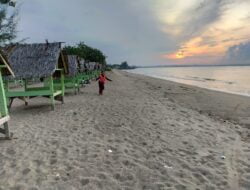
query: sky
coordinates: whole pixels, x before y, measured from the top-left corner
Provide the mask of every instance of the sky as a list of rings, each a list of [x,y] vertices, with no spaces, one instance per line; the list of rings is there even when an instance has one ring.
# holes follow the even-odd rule
[[[127,61],[130,65],[145,66],[153,65],[186,64],[250,64],[250,0],[136,0],[25,0],[17,0],[19,7],[18,39],[28,38],[27,42],[45,42],[45,38],[51,41],[61,41],[72,45],[82,41],[89,45],[99,49],[106,55],[109,64],[119,64],[123,61]]]

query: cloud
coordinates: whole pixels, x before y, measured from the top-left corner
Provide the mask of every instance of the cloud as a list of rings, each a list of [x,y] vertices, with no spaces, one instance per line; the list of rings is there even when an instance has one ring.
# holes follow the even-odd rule
[[[220,57],[224,55],[228,48],[236,44],[243,43],[250,38],[249,32],[250,28],[249,21],[247,21],[247,16],[249,15],[250,1],[223,0],[209,1],[204,0],[199,6],[197,3],[193,6],[189,8],[186,12],[182,13],[184,19],[184,16],[188,17],[186,21],[189,20],[187,23],[190,27],[185,25],[185,22],[183,27],[186,34],[180,36],[183,37],[182,43],[177,51],[165,55],[165,57],[173,59],[177,59],[182,58],[189,62],[186,58],[191,57],[199,59],[199,58],[204,57],[213,57],[219,61],[221,61]],[[203,59],[200,59],[200,63],[207,62]],[[208,59],[211,60],[211,64],[215,62],[210,58]],[[193,15],[190,13],[197,13],[198,13]],[[191,15],[190,17],[187,15]]]
[[[241,23],[236,26],[241,30],[234,33],[238,35],[228,35],[223,38],[224,31],[231,32],[228,28],[223,28],[225,17],[233,9],[238,7],[234,14],[242,10],[241,5],[247,10],[247,4],[245,0],[193,0],[183,3],[183,0],[96,0],[74,0],[70,1],[66,0],[20,0],[22,5],[20,10],[19,37],[21,39],[28,37],[30,38],[29,42],[44,42],[45,38],[51,41],[63,41],[72,44],[83,41],[90,45],[100,49],[108,56],[108,62],[113,64],[121,62],[125,60],[130,64],[135,65],[150,65],[162,63],[172,63],[172,60],[164,59],[162,55],[179,51],[190,52],[189,56],[198,51],[200,57],[215,54],[219,48],[220,53],[227,48],[218,47],[218,44],[223,44],[227,43],[227,46],[244,41],[230,41],[230,39],[238,39],[247,38],[247,29]],[[202,39],[197,43],[193,44],[194,39]],[[247,19],[245,16],[243,23],[248,23]],[[239,33],[243,30],[245,31],[245,35]],[[205,54],[208,48],[209,54]],[[228,26],[228,21],[224,24]],[[218,26],[214,26],[216,22]]]
[[[223,62],[227,64],[250,64],[250,41],[247,41],[249,42],[238,44],[240,45],[235,45],[231,47],[228,49],[224,58]]]
[[[174,40],[159,29],[159,23],[148,6],[144,6],[144,1],[140,0],[136,2],[132,0],[122,1],[124,0],[107,0],[103,1],[95,0],[76,0],[72,1],[64,0],[42,0],[23,0],[23,4],[21,12],[21,16],[22,20],[19,26],[20,36],[25,37],[30,37],[30,42],[43,41],[47,38],[51,40],[61,41],[65,41],[69,43],[75,43],[83,40],[87,43],[103,50],[108,57],[111,63],[118,63],[124,60],[128,60],[132,64],[146,64],[153,61],[155,54],[176,48]]]
[[[180,23],[183,25],[183,29],[185,32],[185,36],[190,37],[194,37],[205,29],[212,23],[218,20],[220,17],[222,13],[222,8],[224,4],[222,0],[212,0],[214,1],[209,0],[205,0],[200,3],[200,4],[186,12],[181,19],[185,21]],[[183,18],[185,17],[189,18],[187,19]]]
[[[180,40],[187,40],[191,38],[196,37],[206,30],[209,26],[220,19],[223,14],[225,10],[225,6],[228,4],[227,0],[191,0],[189,4],[191,4],[189,6],[184,9],[179,13],[175,15],[174,20],[173,18],[169,21],[168,17],[172,18],[171,17],[171,15],[166,16],[166,21],[165,26],[167,31],[171,33],[171,31],[177,31],[176,34]],[[176,7],[171,8],[174,9],[180,9],[177,2]],[[179,0],[176,1],[178,2],[182,2],[183,4],[183,1]]]

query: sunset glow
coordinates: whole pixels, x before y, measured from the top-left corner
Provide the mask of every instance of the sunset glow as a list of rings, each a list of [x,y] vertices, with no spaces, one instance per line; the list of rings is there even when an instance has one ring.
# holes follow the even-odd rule
[[[184,2],[183,0],[135,0],[118,1],[110,0],[105,1],[94,0],[90,1],[86,0],[74,0],[74,3],[69,3],[65,0],[56,0],[52,1],[46,0],[22,0],[20,12],[20,20],[18,28],[20,40],[29,37],[29,42],[44,42],[44,39],[49,39],[57,41],[65,41],[69,43],[75,43],[80,39],[103,50],[108,55],[108,62],[115,64],[126,60],[130,63],[136,65],[144,65],[175,64],[177,60],[182,63],[190,63],[194,58],[197,62],[206,64],[220,62],[223,57],[238,56],[245,59],[241,61],[250,60],[250,56],[244,48],[249,46],[244,44],[250,44],[250,0],[189,0]],[[230,48],[240,46],[240,52],[235,52],[231,56]],[[59,3],[63,7],[59,9],[54,9]],[[71,13],[65,16],[65,8]]]
[[[222,11],[221,15],[210,23],[206,25],[202,26],[201,31],[193,31],[193,33],[182,42],[177,50],[174,52],[163,54],[163,58],[172,60],[179,59],[184,59],[188,57],[192,57],[213,56],[217,57],[224,56],[229,48],[235,45],[238,45],[242,43],[250,41],[250,33],[249,35],[250,27],[249,21],[250,19],[250,2],[242,1],[241,2],[228,4],[226,5],[226,9]],[[168,25],[169,24],[173,29],[171,33],[170,29],[164,31],[172,35],[181,36],[185,36],[185,28],[180,21],[185,15],[185,9],[182,16],[180,12],[178,17],[174,18],[171,16],[165,19],[165,24]],[[187,9],[186,12],[190,12]]]

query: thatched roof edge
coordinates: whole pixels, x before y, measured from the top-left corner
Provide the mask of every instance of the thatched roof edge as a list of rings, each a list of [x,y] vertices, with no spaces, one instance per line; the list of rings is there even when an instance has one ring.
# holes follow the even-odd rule
[[[55,72],[57,68],[63,68],[66,74],[67,68],[62,51],[60,42],[56,42],[54,43],[45,43],[23,44],[18,44],[6,47],[5,50],[6,56],[11,67],[17,79],[21,79],[38,78],[51,76]]]
[[[9,64],[6,57],[2,51],[1,49],[0,51],[0,55],[1,63],[3,63],[6,67],[6,71],[7,69],[8,74],[12,75],[13,78],[15,76],[14,73]]]

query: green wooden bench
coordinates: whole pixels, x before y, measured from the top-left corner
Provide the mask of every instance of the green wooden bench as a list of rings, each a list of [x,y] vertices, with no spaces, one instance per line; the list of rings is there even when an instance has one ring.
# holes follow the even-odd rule
[[[27,98],[40,97],[38,96],[43,97],[50,98],[52,110],[54,110],[55,106],[55,100],[60,101],[64,103],[65,86],[64,83],[64,73],[62,69],[58,69],[55,71],[60,72],[60,84],[55,89],[54,85],[54,80],[53,76],[49,77],[48,76],[47,82],[48,80],[48,86],[38,87],[28,87],[28,80],[24,80],[24,88],[20,90],[10,89],[8,87],[8,79],[5,83],[6,89],[6,95],[8,102],[10,108],[13,102],[16,98],[23,100],[25,103],[25,105],[28,105]]]
[[[65,91],[65,93],[67,89],[68,90],[74,89],[75,94],[80,91],[80,79],[79,81],[78,77],[65,77],[64,81]],[[56,79],[53,81],[54,89],[56,90],[61,89],[61,80]],[[45,80],[47,81],[44,81],[44,86],[49,86],[49,80]]]
[[[52,109],[54,110],[56,100],[60,101],[64,104],[64,96],[65,92],[64,77],[68,72],[68,68],[61,47],[62,42],[56,42],[50,43],[46,43],[22,44],[14,44],[9,46],[5,48],[5,52],[7,56],[9,64],[13,70],[15,77],[11,78],[6,78],[5,83],[7,102],[10,108],[15,98],[16,99],[20,99],[24,101],[26,106],[28,104],[27,100],[35,97],[45,97],[50,99]],[[23,84],[18,88],[10,88],[10,84],[11,80],[21,80]],[[59,81],[55,88],[55,81]],[[45,86],[43,80],[48,82]],[[41,85],[37,86],[38,81]]]

